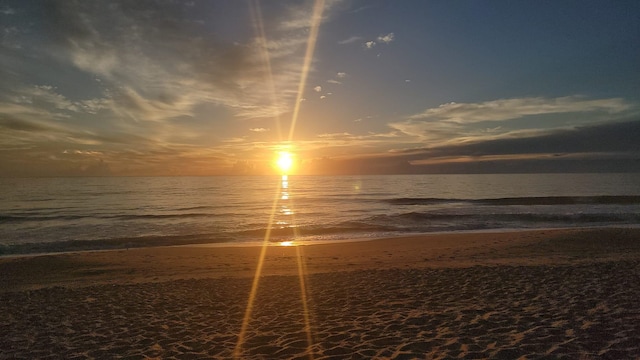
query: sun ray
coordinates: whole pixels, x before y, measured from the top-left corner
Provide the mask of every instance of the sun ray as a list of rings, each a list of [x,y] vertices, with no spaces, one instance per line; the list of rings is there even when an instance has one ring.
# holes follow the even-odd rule
[[[314,6],[309,35],[307,42],[307,45],[298,90],[290,127],[288,140],[292,141],[297,121],[306,83],[307,77],[313,56],[318,35],[319,28],[321,21],[324,8],[324,0],[316,0]]]
[[[277,107],[273,114],[275,121],[278,137],[280,139],[282,139],[281,121],[280,114],[277,108],[278,100],[276,94],[272,71],[270,56],[267,43],[262,16],[261,8],[258,0],[254,0],[250,2],[250,12],[251,18],[257,33],[257,41],[259,42],[261,58],[264,65],[264,69],[267,80],[267,84],[270,94],[272,106]]]
[[[233,354],[234,358],[238,359],[242,357],[244,342],[251,318],[261,275],[263,270],[268,245],[271,239],[271,231],[274,221],[278,204],[282,199],[281,192],[285,189],[281,186],[274,199],[268,224],[262,244],[260,253],[241,327]],[[324,0],[315,0],[309,35],[295,104],[290,127],[288,141],[292,140],[300,109],[300,105],[313,55],[324,8]],[[296,246],[297,263],[301,296],[307,343],[307,353],[310,359],[313,359],[313,345],[305,279],[306,265],[299,246]],[[258,33],[258,41],[260,41],[263,59],[269,78],[268,82],[272,92],[272,103],[277,103],[270,62],[262,20],[262,16],[258,2],[254,0],[251,4],[251,15]],[[283,180],[291,170],[294,163],[292,153],[283,150],[276,161],[277,166],[283,174]],[[293,225],[294,239],[299,237],[294,216]],[[279,117],[276,117],[278,129],[280,131]]]
[[[296,246],[296,254],[297,258],[298,272],[301,295],[301,299],[303,310],[303,315],[305,327],[304,330],[306,335],[307,345],[307,352],[309,359],[313,360],[313,344],[311,324],[308,306],[307,290],[306,285],[306,264],[304,260],[304,256],[302,253],[302,246]]]
[[[261,246],[261,249],[248,300],[240,331],[234,352],[234,358],[237,359],[241,358],[242,352],[242,348],[248,327],[250,321],[257,292],[268,245],[269,243],[271,232],[271,228],[274,220],[279,199],[279,194],[276,193],[276,196],[274,200],[268,226]]]

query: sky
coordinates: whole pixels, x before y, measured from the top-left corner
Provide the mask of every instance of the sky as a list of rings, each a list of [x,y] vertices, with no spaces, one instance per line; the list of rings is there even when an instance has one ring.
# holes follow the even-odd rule
[[[557,172],[640,172],[640,1],[405,0],[245,1],[238,0],[184,1],[22,1],[0,0],[0,176],[149,176],[256,175],[277,173],[274,163],[278,153],[291,152],[295,164],[291,174],[373,174]]]

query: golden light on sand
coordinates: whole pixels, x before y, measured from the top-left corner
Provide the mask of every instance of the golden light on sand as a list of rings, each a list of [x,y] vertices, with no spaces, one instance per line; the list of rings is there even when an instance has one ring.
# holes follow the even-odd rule
[[[287,151],[283,151],[278,153],[278,156],[275,162],[275,163],[277,167],[283,174],[287,174],[292,170],[294,162],[293,158],[293,154]]]
[[[279,243],[280,246],[287,247],[293,246],[296,244],[292,241],[283,241]]]

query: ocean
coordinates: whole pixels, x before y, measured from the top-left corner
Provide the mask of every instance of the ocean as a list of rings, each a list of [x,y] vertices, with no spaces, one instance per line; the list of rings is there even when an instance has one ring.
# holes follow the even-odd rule
[[[358,176],[166,177],[22,178],[1,178],[0,184],[0,254],[12,254],[206,243],[247,244],[261,242],[269,229],[269,241],[276,242],[295,240],[299,243],[385,237],[420,233],[578,227],[633,226],[640,224],[640,173],[619,174],[543,174]]]

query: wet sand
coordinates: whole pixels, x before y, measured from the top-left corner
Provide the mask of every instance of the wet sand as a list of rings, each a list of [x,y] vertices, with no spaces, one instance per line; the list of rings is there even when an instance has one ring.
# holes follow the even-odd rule
[[[33,358],[97,359],[110,358],[142,359],[149,358],[201,359],[238,357],[254,359],[435,358],[496,359],[582,358],[640,358],[640,251],[640,229],[584,229],[500,233],[440,234],[340,244],[268,248],[248,322],[243,325],[260,253],[260,248],[182,247],[151,248],[0,259],[0,359]],[[241,329],[246,329],[241,345],[237,345]]]

